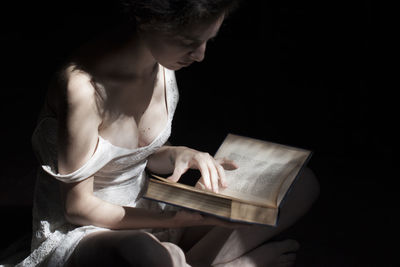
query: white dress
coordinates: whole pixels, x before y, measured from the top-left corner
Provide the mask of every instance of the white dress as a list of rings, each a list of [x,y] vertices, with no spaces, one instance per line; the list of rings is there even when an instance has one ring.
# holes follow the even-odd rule
[[[148,156],[160,148],[167,140],[171,132],[171,124],[178,100],[178,91],[174,72],[160,66],[160,71],[164,68],[164,80],[168,117],[167,125],[154,141],[147,146],[134,149],[128,149],[116,146],[99,136],[97,149],[89,160],[79,169],[71,173],[63,175],[57,173],[57,139],[57,121],[48,109],[44,109],[32,137],[33,148],[42,167],[38,171],[33,208],[33,231],[31,247],[31,254],[16,266],[63,266],[79,242],[84,236],[96,231],[109,230],[94,226],[79,226],[68,223],[65,219],[60,201],[59,184],[58,180],[66,182],[77,182],[94,175],[94,194],[104,200],[117,205],[161,210],[170,207],[159,203],[147,200],[142,198],[143,190],[146,185],[147,177],[145,171]],[[150,232],[161,241],[176,243],[180,237],[181,229],[147,229],[145,231]]]

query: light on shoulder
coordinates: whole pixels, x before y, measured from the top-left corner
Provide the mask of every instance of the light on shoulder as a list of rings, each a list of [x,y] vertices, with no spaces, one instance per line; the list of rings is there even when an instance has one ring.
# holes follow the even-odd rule
[[[66,87],[66,95],[69,105],[73,105],[77,104],[79,105],[84,103],[89,104],[93,103],[94,98],[95,94],[95,89],[91,82],[91,76],[87,73],[81,70],[75,68],[75,66],[68,66],[65,71],[65,76],[67,80]]]

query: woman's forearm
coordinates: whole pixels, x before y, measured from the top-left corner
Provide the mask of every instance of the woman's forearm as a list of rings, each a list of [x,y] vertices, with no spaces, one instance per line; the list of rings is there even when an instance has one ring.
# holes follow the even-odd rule
[[[172,146],[167,145],[163,146],[157,151],[148,158],[147,168],[152,172],[159,174],[169,174],[173,172],[174,171],[176,154],[178,149],[182,149],[185,147],[176,146]]]
[[[69,210],[66,210],[65,215],[68,221],[71,223],[79,225],[92,225],[112,229],[132,229],[155,228],[160,228],[179,227],[174,219],[174,213],[172,212],[153,211],[139,208],[125,207],[112,204],[102,200],[94,196],[90,196],[80,202],[81,204]]]

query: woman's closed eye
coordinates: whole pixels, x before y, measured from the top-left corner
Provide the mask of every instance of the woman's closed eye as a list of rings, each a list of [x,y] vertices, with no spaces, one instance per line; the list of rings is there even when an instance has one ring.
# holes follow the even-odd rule
[[[186,47],[196,47],[201,45],[202,44],[196,41],[185,39],[184,39],[180,41],[181,45],[182,45]]]
[[[199,41],[187,40],[181,40],[181,45],[185,47],[192,48],[196,48],[201,46],[204,42]],[[210,43],[214,42],[215,38],[214,36],[213,38],[211,38],[204,43]]]

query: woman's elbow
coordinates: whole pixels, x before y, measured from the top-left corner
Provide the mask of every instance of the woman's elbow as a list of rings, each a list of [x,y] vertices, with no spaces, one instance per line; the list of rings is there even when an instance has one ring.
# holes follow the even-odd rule
[[[67,200],[65,201],[63,211],[66,221],[72,224],[84,226],[85,225],[91,224],[88,219],[87,217],[87,213],[86,209],[90,206],[87,200],[83,199],[79,198],[81,199]]]
[[[91,223],[87,221],[88,217],[88,213],[96,203],[96,200],[93,194],[92,187],[93,189],[93,177],[76,183],[60,183],[60,189],[63,206],[63,213],[66,221],[72,224],[81,225],[86,225]]]
[[[64,211],[64,217],[67,222],[73,224],[78,225],[82,225],[82,220],[80,214],[73,210],[68,208],[67,207]]]

